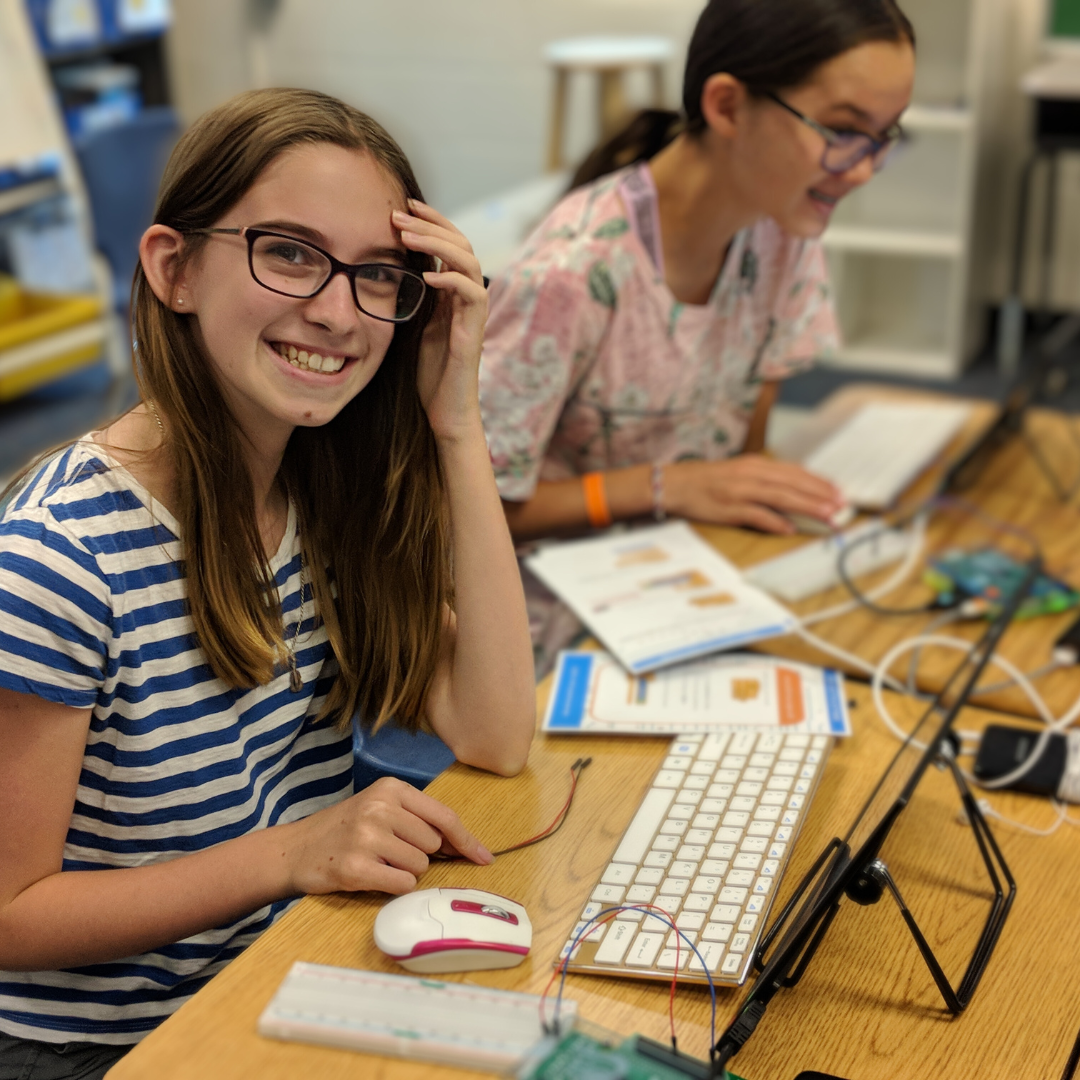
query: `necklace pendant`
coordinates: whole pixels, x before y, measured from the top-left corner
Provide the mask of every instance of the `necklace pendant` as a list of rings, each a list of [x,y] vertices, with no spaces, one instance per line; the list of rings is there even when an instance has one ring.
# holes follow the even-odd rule
[[[291,669],[290,676],[290,691],[297,694],[303,687],[303,681],[298,670],[295,666]]]

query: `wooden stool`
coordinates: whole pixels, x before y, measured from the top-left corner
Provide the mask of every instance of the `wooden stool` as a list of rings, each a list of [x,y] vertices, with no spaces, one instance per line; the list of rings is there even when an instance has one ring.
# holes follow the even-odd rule
[[[651,73],[653,106],[661,107],[663,103],[663,66],[674,54],[673,44],[668,38],[645,36],[598,36],[566,39],[549,44],[544,50],[544,58],[555,70],[553,111],[549,135],[547,165],[549,172],[564,168],[563,147],[569,75],[575,71],[595,72],[598,76],[598,113],[601,142],[614,135],[625,121],[628,111],[624,89],[624,74],[635,68],[646,68]]]

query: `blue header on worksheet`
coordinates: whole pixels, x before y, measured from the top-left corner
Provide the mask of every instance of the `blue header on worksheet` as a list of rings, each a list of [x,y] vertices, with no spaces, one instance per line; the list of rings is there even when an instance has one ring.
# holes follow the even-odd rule
[[[550,730],[571,730],[580,728],[583,721],[592,669],[595,657],[589,654],[564,653],[559,659],[559,668],[555,676],[553,692],[556,696],[550,708],[550,719],[546,727]]]

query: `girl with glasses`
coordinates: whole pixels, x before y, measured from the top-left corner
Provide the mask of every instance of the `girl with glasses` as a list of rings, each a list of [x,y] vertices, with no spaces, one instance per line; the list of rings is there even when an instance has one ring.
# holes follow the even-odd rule
[[[353,794],[350,719],[433,730],[468,764],[509,775],[523,768],[533,731],[535,698],[525,606],[513,550],[489,464],[476,385],[487,295],[468,242],[423,201],[410,165],[387,132],[359,111],[316,92],[275,89],[245,94],[206,115],[181,139],[169,163],[134,283],[133,318],[142,405],[30,467],[9,491],[0,519],[0,1046],[0,1077],[99,1076],[122,1052],[161,1022],[304,893],[411,890],[440,849],[489,864],[491,856],[449,807],[394,779]]]
[[[526,242],[516,262],[493,283],[481,374],[481,401],[497,477],[511,531],[518,540],[655,514],[790,533],[795,514],[830,522],[843,507],[839,491],[799,467],[759,456],[778,382],[836,347],[836,326],[819,238],[839,200],[872,177],[898,136],[897,121],[911,97],[914,31],[893,0],[710,0],[700,17],[687,54],[682,115],[649,110],[583,163],[568,194]],[[540,667],[569,631],[554,624],[550,596],[526,576]]]

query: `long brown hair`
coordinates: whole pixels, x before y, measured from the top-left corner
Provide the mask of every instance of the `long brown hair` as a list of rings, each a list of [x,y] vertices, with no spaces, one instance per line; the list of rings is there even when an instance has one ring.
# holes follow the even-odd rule
[[[278,474],[297,510],[303,555],[319,612],[339,669],[323,710],[344,725],[358,708],[363,721],[378,726],[390,717],[415,730],[438,655],[444,614],[452,599],[448,523],[436,444],[416,388],[420,338],[434,305],[430,290],[423,309],[411,322],[398,325],[386,356],[369,384],[328,425],[294,429]],[[165,422],[167,453],[176,476],[176,513],[183,543],[190,613],[198,639],[216,676],[235,688],[268,683],[282,657],[282,615],[256,523],[253,488],[241,451],[242,435],[219,390],[213,368],[198,345],[193,317],[176,314],[150,290],[140,265],[134,277],[132,304],[137,379],[144,400],[152,402]],[[419,186],[404,153],[382,127],[365,114],[325,94],[296,88],[243,93],[201,117],[179,140],[165,171],[153,220],[186,234],[183,259],[190,259],[206,240],[189,232],[214,226],[247,192],[271,162],[291,146],[323,142],[368,153],[399,185],[406,197],[422,198]],[[430,268],[425,257],[409,256],[415,269]]]
[[[570,185],[571,190],[626,165],[653,157],[682,130],[694,137],[707,127],[700,106],[705,82],[714,74],[725,72],[740,80],[754,97],[800,86],[825,62],[868,41],[916,42],[914,28],[895,0],[710,0],[700,15],[688,49],[683,86],[683,113],[658,109],[643,110],[624,129],[591,152],[576,170]]]

